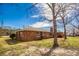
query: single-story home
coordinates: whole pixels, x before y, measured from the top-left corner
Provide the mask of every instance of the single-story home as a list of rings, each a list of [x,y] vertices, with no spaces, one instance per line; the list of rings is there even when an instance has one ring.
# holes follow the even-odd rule
[[[53,37],[54,34],[50,34],[52,33],[49,31],[44,30],[40,29],[32,28],[26,28],[28,29],[17,31],[16,34],[16,38],[17,40],[26,41],[38,40],[45,39]],[[60,32],[56,34],[58,35],[56,36],[63,37],[63,33],[61,32]]]

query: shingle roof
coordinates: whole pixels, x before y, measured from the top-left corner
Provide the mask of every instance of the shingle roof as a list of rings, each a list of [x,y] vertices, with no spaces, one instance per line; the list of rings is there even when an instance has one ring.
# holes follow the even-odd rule
[[[28,27],[20,31],[27,31],[25,30],[30,31],[40,31],[47,32],[51,32],[49,31],[44,29],[38,28]]]

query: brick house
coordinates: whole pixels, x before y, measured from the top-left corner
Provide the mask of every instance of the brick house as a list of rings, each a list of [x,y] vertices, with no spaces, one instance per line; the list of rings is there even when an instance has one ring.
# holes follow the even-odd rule
[[[30,28],[29,28],[25,30],[17,31],[16,34],[17,40],[26,41],[39,40],[47,38],[51,37],[50,36],[50,32],[38,29]]]
[[[26,28],[28,29],[18,31],[16,32],[16,36],[17,40],[26,41],[39,40],[43,39],[52,38],[54,34],[52,32],[52,35],[50,31],[42,30],[44,29],[31,28]],[[63,33],[62,32],[58,32],[57,35],[57,36],[62,37],[63,37]]]

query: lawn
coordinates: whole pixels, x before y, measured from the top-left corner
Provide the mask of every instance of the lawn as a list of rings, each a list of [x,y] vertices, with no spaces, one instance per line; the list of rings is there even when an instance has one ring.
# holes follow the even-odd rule
[[[16,41],[10,41],[12,40],[8,37],[0,37],[0,55],[4,55],[5,52],[10,51],[14,51],[14,54],[16,50],[16,55],[18,55],[23,52],[25,52],[26,49],[28,49],[28,47],[33,46],[35,46],[39,48],[50,48],[53,44],[53,38],[40,40],[39,41],[35,41],[23,42],[18,41],[14,40]],[[68,37],[68,38],[64,43],[63,38],[58,38],[58,42],[61,48],[62,47],[66,48],[70,47],[74,47],[79,48],[79,37]]]

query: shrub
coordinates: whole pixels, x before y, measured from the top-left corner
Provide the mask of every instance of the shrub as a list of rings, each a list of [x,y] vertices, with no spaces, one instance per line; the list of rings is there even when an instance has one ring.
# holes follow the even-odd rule
[[[16,34],[12,34],[11,33],[10,38],[14,40],[15,38],[16,40]]]

